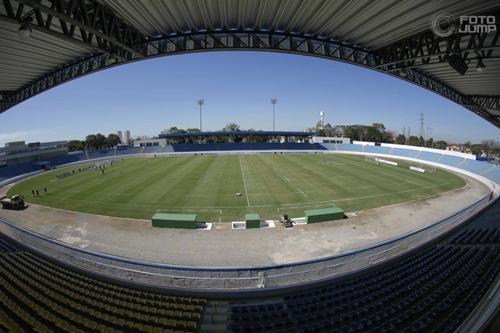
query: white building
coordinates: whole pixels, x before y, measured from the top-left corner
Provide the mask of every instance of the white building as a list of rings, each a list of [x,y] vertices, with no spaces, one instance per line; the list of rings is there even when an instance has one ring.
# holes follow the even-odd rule
[[[0,165],[13,165],[28,162],[37,162],[54,157],[67,154],[68,150],[66,141],[44,142],[46,143],[35,142],[26,144],[24,141],[17,141],[15,142],[10,142],[6,143],[0,154]]]
[[[121,130],[118,130],[117,133],[118,138],[119,136],[120,142],[121,143],[123,143],[123,134]]]
[[[334,143],[343,144],[341,143],[349,144],[350,142],[350,138],[340,137],[326,137],[314,136],[311,138],[311,142],[314,143]]]
[[[124,144],[129,144],[131,140],[130,131],[131,130],[127,130],[124,132],[124,136],[122,142]]]
[[[167,144],[167,139],[165,138],[142,138],[140,139],[135,139],[133,143],[135,148],[142,147],[159,147],[157,146],[165,147]]]

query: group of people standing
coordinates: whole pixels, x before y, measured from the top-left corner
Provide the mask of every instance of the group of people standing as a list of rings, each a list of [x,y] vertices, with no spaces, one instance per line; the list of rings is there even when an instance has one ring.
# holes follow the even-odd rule
[[[39,197],[41,192],[42,192],[40,189],[40,191],[37,189],[32,189],[32,196],[34,197],[36,197],[34,196]],[[44,194],[48,194],[48,190],[47,187],[44,187],[43,190]]]

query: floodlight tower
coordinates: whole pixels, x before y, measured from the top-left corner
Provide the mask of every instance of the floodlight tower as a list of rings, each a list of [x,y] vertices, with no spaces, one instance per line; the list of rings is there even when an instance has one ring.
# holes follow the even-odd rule
[[[275,105],[276,105],[278,101],[276,97],[272,97],[274,98],[271,98],[271,103],[273,106],[273,133],[275,130]]]
[[[202,131],[202,107],[204,104],[204,99],[200,99],[196,101],[199,106],[199,127],[201,133]]]
[[[320,128],[323,129],[324,129],[324,118],[325,114],[322,110],[320,113]]]

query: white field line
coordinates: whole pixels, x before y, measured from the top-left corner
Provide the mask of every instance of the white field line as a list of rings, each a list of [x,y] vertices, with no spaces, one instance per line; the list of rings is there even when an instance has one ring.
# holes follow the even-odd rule
[[[285,181],[290,183],[291,181],[288,177],[284,176],[281,177],[284,178]]]
[[[247,206],[250,207],[250,205],[248,193],[247,189],[246,182],[242,166],[241,159],[241,155],[238,155],[240,167],[240,169],[242,176],[245,192],[246,202],[247,200]]]
[[[297,188],[298,192],[304,196],[304,198],[308,198],[308,197],[304,191],[303,191],[299,188]]]

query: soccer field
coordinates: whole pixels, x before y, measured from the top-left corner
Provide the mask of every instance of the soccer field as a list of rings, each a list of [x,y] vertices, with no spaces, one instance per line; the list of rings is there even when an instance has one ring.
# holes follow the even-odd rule
[[[464,186],[464,180],[457,175],[440,170],[430,173],[421,173],[409,170],[405,162],[398,161],[401,166],[378,165],[368,161],[362,156],[331,154],[255,154],[251,155],[229,155],[179,156],[148,158],[132,158],[116,161],[102,174],[99,170],[78,172],[63,178],[55,177],[67,171],[78,170],[82,165],[51,171],[19,183],[9,190],[9,195],[22,193],[28,202],[70,210],[114,216],[149,219],[155,212],[196,213],[200,220],[217,221],[232,221],[243,220],[246,213],[258,213],[264,218],[276,218],[284,212],[293,217],[304,216],[304,209],[337,206],[348,212],[424,198]],[[41,191],[39,197],[32,197],[32,189]],[[48,188],[48,194],[42,193],[44,186]],[[235,196],[238,191],[242,196]]]

